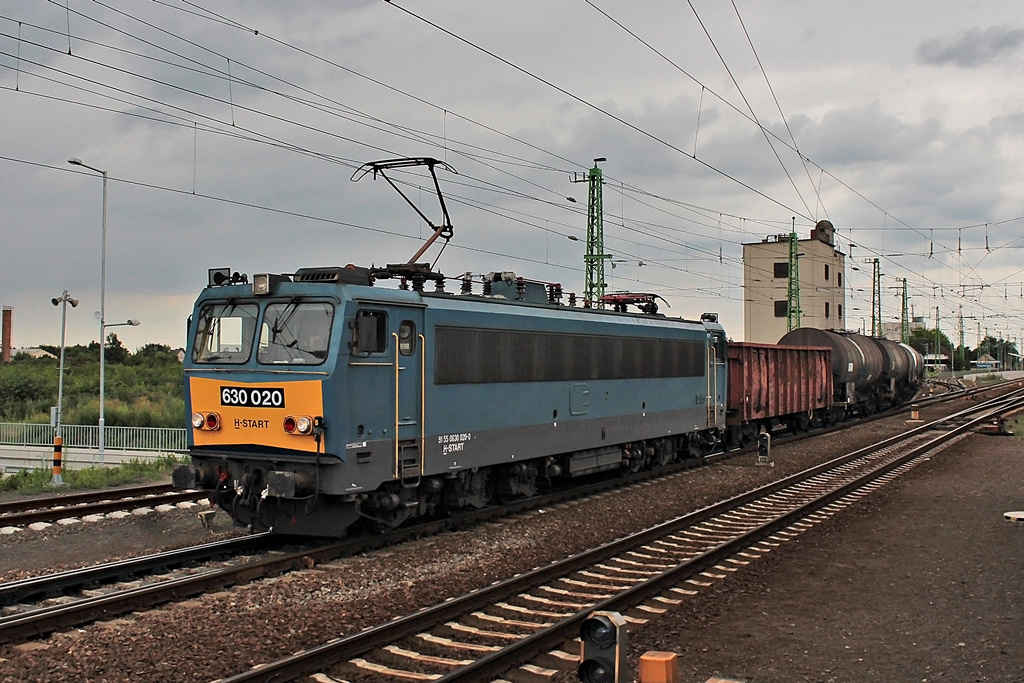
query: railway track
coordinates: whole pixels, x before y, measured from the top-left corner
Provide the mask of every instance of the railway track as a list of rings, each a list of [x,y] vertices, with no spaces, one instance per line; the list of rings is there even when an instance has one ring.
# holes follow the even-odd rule
[[[566,501],[674,475],[716,459],[736,455],[735,451],[614,480],[605,480],[528,499],[505,507],[484,509],[467,515],[398,529],[386,534],[349,540],[256,559],[251,558],[213,567],[195,566],[212,558],[254,552],[271,539],[268,533],[181,550],[173,551],[0,585],[0,606],[6,614],[0,618],[0,643],[21,640],[185,598],[262,578],[269,577],[408,540],[557,504]],[[18,502],[32,508],[43,501],[87,503],[89,499],[110,498],[110,491]],[[128,490],[137,494],[152,494],[169,487],[154,486]],[[179,567],[174,573],[147,576]],[[61,517],[80,507],[62,509]],[[113,584],[126,581],[133,583],[119,587]]]
[[[221,541],[73,570],[0,584],[0,644],[29,638],[102,618],[109,618],[135,610],[148,608],[167,601],[184,599],[193,595],[265,576],[269,565],[288,556],[246,560],[240,556],[264,552],[281,545],[281,540],[264,533]]]
[[[663,613],[703,586],[722,579],[835,514],[914,467],[919,461],[1000,415],[1024,407],[1023,390],[1006,397],[989,400],[764,487],[558,562],[379,626],[224,679],[220,683],[290,680],[321,671],[320,680],[345,680],[350,677],[392,680],[482,681],[528,675],[546,677],[577,664],[572,644],[581,623],[595,610],[622,611],[634,627]]]
[[[195,491],[183,491],[176,489],[170,484],[153,484],[144,486],[41,497],[0,503],[0,527],[9,526],[13,527],[24,526],[37,522],[53,522],[64,518],[106,514],[113,511],[135,508],[141,503],[150,506],[196,500],[207,497],[206,493]],[[921,398],[917,403],[927,405],[951,399],[949,393]],[[857,421],[835,425],[824,430],[813,430],[812,436],[838,429],[848,428],[861,422]],[[1003,385],[991,385],[969,390],[959,388],[958,393],[969,396]],[[880,419],[907,408],[902,406],[865,419]],[[723,454],[712,454],[708,460],[713,460]],[[952,393],[955,387],[942,385]]]
[[[192,501],[206,498],[209,494],[199,491],[182,491],[169,484],[156,484],[136,487],[109,489],[100,491],[34,498],[0,503],[0,527],[22,527],[37,522],[51,522],[72,517],[79,518],[91,515],[102,515],[115,511],[137,508],[141,506],[173,505],[185,501]]]
[[[0,644],[22,640],[174,601],[346,557],[410,540],[518,514],[534,509],[666,476],[699,466],[703,461],[695,460],[654,472],[643,472],[617,480],[604,480],[528,499],[500,507],[487,508],[463,515],[396,529],[384,534],[358,537],[337,542],[248,560],[231,560],[219,566],[192,566],[211,559],[266,549],[270,543],[283,544],[287,541],[268,532],[200,546],[27,579],[0,585]],[[172,574],[153,575],[175,567],[182,568]],[[129,585],[114,585],[131,581]]]

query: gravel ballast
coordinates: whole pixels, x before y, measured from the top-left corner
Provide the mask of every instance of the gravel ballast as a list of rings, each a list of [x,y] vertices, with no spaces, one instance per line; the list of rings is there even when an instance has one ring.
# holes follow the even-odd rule
[[[753,454],[584,501],[519,515],[469,530],[429,538],[221,592],[25,644],[0,646],[0,681],[161,681],[212,680],[393,618],[582,550],[759,486],[902,430],[906,415],[773,448],[774,467],[757,467]],[[25,532],[4,538],[3,579],[81,563],[73,554],[75,547],[87,555],[121,556],[155,551],[193,536],[209,541],[193,512],[143,518],[129,529],[103,523],[68,526],[50,536]],[[686,643],[693,637],[689,626],[675,628],[671,614],[635,635],[635,644],[643,643],[643,632],[666,635],[664,641],[652,636],[650,641],[672,645],[668,633],[686,633]],[[714,604],[707,606],[702,616],[688,613],[697,600],[680,607],[680,614],[700,625],[713,620]],[[749,572],[720,583],[715,592],[751,580]],[[689,666],[716,671],[720,664],[709,660]],[[773,557],[756,567],[754,577],[762,577]],[[224,516],[220,513],[214,529],[226,533]],[[829,680],[824,678],[752,680]],[[19,549],[8,556],[7,547]]]

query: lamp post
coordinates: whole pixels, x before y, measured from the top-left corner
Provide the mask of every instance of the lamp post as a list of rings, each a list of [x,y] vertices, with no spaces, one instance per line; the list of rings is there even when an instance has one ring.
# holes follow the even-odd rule
[[[105,381],[104,351],[107,328],[123,326],[139,326],[141,322],[133,318],[126,321],[121,323],[101,323],[101,356],[99,398],[99,430],[98,457],[100,462],[104,461],[105,445]]]
[[[108,172],[83,163],[80,158],[69,158],[68,163],[100,173],[102,177],[102,213],[101,236],[101,269],[99,327],[100,335],[100,360],[99,419],[98,423],[99,433],[99,457],[102,462],[104,451],[104,385],[105,363],[105,279],[106,257],[107,201]]]
[[[66,314],[67,304],[70,303],[73,308],[80,304],[78,300],[70,297],[67,290],[64,290],[60,298],[52,298],[51,303],[55,306],[62,305],[61,318],[61,331],[59,373],[58,400],[56,418],[56,437],[62,437],[62,409],[63,379],[65,360],[65,346]]]

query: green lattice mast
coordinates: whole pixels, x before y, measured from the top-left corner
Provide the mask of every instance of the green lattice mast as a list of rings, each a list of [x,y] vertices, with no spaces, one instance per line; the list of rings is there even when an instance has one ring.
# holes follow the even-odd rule
[[[588,219],[586,253],[584,257],[585,267],[585,282],[584,305],[600,308],[604,307],[601,299],[605,295],[606,283],[604,277],[604,262],[611,259],[611,255],[604,253],[603,238],[603,223],[602,172],[597,163],[607,161],[606,157],[594,158],[594,165],[586,176],[577,173],[571,178],[572,182],[588,182]]]
[[[791,331],[800,327],[800,290],[798,256],[798,237],[795,231],[795,216],[793,222],[793,229],[789,237],[788,279],[787,286],[787,331]]]
[[[880,259],[874,258],[872,262],[873,272],[872,314],[872,336],[878,338],[883,337],[882,329],[883,323],[881,312],[881,282]]]
[[[908,307],[907,279],[903,277],[902,284],[902,299],[901,322],[901,341],[905,344],[909,344],[910,336],[910,329]]]

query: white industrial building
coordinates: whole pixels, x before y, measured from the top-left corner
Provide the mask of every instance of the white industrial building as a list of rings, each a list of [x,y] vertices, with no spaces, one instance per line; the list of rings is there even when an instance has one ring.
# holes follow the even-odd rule
[[[744,278],[744,339],[751,342],[776,343],[788,332],[789,234],[767,236],[762,242],[743,244]],[[834,237],[835,230],[831,222],[823,220],[817,223],[809,239],[797,240],[798,252],[797,262],[800,309],[799,326],[839,330],[846,329],[845,292],[845,254],[836,249]]]

